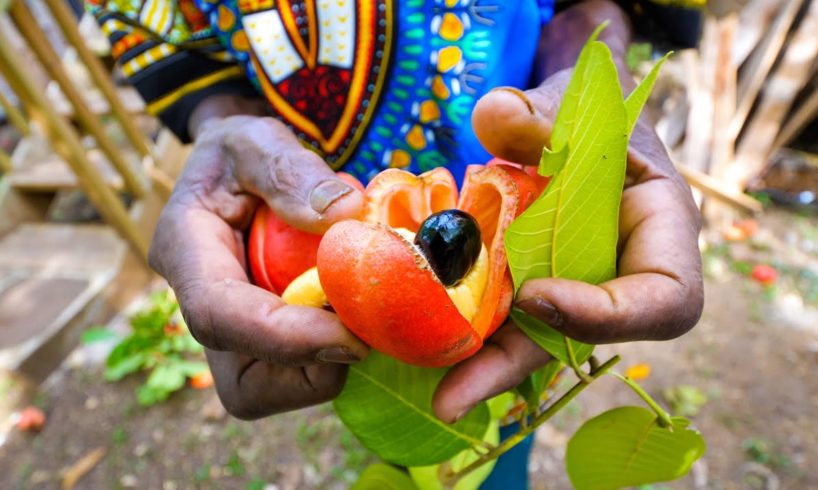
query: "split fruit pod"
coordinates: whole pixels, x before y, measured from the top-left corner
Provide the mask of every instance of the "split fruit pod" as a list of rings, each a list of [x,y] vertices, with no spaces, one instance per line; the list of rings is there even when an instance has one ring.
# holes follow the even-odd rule
[[[399,170],[386,170],[374,178],[365,191],[363,220],[347,220],[333,225],[321,240],[317,255],[317,272],[323,292],[342,322],[357,336],[373,348],[410,364],[427,367],[448,366],[473,355],[506,318],[514,295],[502,236],[510,223],[536,197],[530,177],[516,168],[497,166],[469,166],[460,194],[452,175],[445,169],[436,169],[418,176]]]

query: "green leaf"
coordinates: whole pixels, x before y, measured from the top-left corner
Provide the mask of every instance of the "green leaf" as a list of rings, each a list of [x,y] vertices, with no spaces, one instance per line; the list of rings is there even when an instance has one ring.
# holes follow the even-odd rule
[[[147,360],[147,355],[142,352],[137,352],[129,356],[120,358],[114,363],[107,366],[104,375],[105,379],[110,382],[114,381],[118,381],[128,375],[141,370],[144,366]]]
[[[151,373],[145,385],[153,389],[159,391],[173,392],[183,387],[186,380],[187,371],[182,363],[169,362],[158,365]]]
[[[81,344],[86,345],[118,338],[114,332],[103,327],[93,327],[82,332],[80,339]]]
[[[513,308],[510,315],[514,322],[523,332],[543,349],[564,364],[570,364],[570,362],[563,335],[551,327],[521,310],[517,308]],[[579,364],[586,362],[593,352],[594,346],[569,339],[574,351],[576,359]]]
[[[632,132],[640,113],[652,90],[659,72],[664,63],[673,52],[670,52],[657,62],[645,78],[627,98],[625,101],[626,112],[628,120],[628,135]]]
[[[555,129],[561,127],[570,150],[564,169],[552,181],[544,193],[510,225],[505,234],[505,244],[516,290],[528,279],[554,277],[578,280],[596,284],[615,277],[619,206],[625,175],[627,143],[627,120],[617,73],[608,48],[603,43],[593,42],[582,51],[587,58],[586,77],[579,63],[558,113]],[[583,80],[587,85],[576,86],[575,80]],[[576,107],[572,109],[572,100],[576,100]]]
[[[591,84],[585,80],[594,73],[591,70],[592,46],[596,45],[599,35],[608,25],[607,21],[596,28],[581,51],[574,68],[572,77],[563,96],[557,118],[551,136],[551,149],[555,153],[559,153],[568,145],[577,115],[581,97],[585,88]]]
[[[431,466],[415,467],[409,468],[410,474],[419,490],[445,490],[440,480],[441,465],[433,465]],[[453,490],[477,490],[488,477],[496,464],[496,460],[491,460],[462,478],[453,486]],[[479,455],[472,449],[468,449],[459,453],[447,462],[450,471],[456,472],[461,470],[478,459]],[[496,445],[500,443],[499,420],[493,420],[484,437],[484,441],[492,445]]]
[[[553,151],[545,147],[543,151],[540,163],[538,169],[538,173],[543,176],[552,176],[561,171],[567,161],[569,152],[567,147],[564,147],[557,151]]]
[[[489,409],[491,419],[501,419],[507,416],[509,411],[513,408],[516,398],[513,392],[508,391],[494,397],[485,401]]]
[[[381,463],[368,466],[349,490],[417,490],[416,486],[409,475],[393,466]]]
[[[570,480],[576,489],[606,490],[676,479],[686,474],[694,462],[705,453],[705,444],[699,433],[688,427],[689,421],[680,417],[672,417],[673,428],[659,427],[655,413],[640,407],[620,407],[604,413],[586,422],[569,441],[566,451],[566,466]]]
[[[153,349],[156,344],[156,340],[136,335],[130,335],[121,341],[111,352],[106,360],[106,366],[110,367],[116,365],[124,359],[138,353],[144,353]]]
[[[445,373],[445,369],[428,369],[411,366],[379,353],[373,351],[365,361],[350,367],[345,387],[334,403],[335,410],[344,423],[363,445],[388,462],[406,466],[422,466],[436,464],[449,459],[461,451],[481,442],[489,423],[489,412],[485,402],[479,405],[463,418],[454,424],[447,424],[437,419],[432,410],[431,403],[435,388]]]

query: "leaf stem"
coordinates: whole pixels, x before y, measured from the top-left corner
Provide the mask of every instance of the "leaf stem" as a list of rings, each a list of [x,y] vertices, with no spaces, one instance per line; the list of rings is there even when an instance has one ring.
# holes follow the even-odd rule
[[[609,374],[619,379],[627,385],[653,410],[657,414],[659,426],[667,428],[672,427],[672,422],[669,414],[634,380],[626,376],[624,376],[616,372],[610,371]]]
[[[577,361],[576,357],[571,341],[567,336],[563,336],[564,341],[567,353],[569,359],[569,363],[571,367],[577,376],[582,382],[586,384],[590,383],[592,379],[581,367]]]
[[[489,452],[459,471],[449,474],[443,478],[444,485],[453,485],[460,479],[489,461],[497,458],[511,449],[536,430],[541,425],[552,417],[589,386],[589,382],[581,380],[553,403],[535,416],[531,423],[503,441]],[[588,375],[589,380],[592,381],[602,376],[620,361],[620,357],[615,355]]]

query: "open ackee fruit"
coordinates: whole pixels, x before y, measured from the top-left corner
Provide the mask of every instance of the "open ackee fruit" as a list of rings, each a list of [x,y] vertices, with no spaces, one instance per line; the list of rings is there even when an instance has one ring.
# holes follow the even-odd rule
[[[513,287],[507,265],[503,237],[504,229],[538,196],[541,186],[530,175],[515,167],[496,165],[468,167],[460,194],[449,170],[439,168],[417,176],[401,170],[388,169],[373,179],[364,191],[364,209],[360,220],[348,220],[333,224],[320,241],[314,267],[307,269],[292,281],[281,294],[286,303],[332,308],[353,333],[373,348],[410,364],[427,367],[449,366],[474,354],[507,317],[513,296]],[[259,233],[251,229],[251,251],[263,249],[263,241],[285,242],[268,234],[279,229],[268,227]],[[273,284],[269,270],[256,270],[276,262],[275,257],[256,261],[251,254],[250,263],[254,279],[260,277]],[[288,246],[298,248],[290,233]],[[259,241],[252,249],[253,237]]]

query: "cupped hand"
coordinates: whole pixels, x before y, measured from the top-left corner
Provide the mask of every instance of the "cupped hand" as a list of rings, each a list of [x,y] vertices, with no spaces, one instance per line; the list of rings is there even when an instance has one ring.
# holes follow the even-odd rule
[[[620,208],[618,278],[598,285],[556,278],[531,280],[523,284],[515,299],[515,305],[575,340],[596,344],[644,340],[666,340],[682,335],[696,324],[703,309],[703,290],[700,254],[697,241],[700,228],[700,215],[687,185],[674,168],[663,146],[645,116],[639,120],[630,142],[626,181]],[[495,156],[527,165],[538,164],[543,146],[549,141],[550,130],[571,71],[565,70],[550,77],[538,88],[524,92],[514,89],[496,89],[482,98],[473,112],[473,125],[482,144]],[[546,363],[551,358],[510,322],[496,333],[477,354],[451,369],[438,387],[433,404],[436,413],[443,421],[454,421],[479,402],[514,387],[532,372]]]
[[[368,348],[349,332],[334,314],[320,309],[286,305],[280,298],[250,283],[246,270],[244,237],[261,198],[286,222],[305,231],[320,233],[339,220],[358,216],[362,205],[362,194],[339,179],[321,158],[304,148],[284,125],[274,119],[249,116],[236,116],[211,121],[198,133],[193,151],[160,218],[150,252],[150,266],[167,279],[176,294],[183,315],[194,337],[207,348],[207,354],[221,399],[231,413],[242,418],[255,418],[322,402],[335,396],[342,388],[348,364],[366,357]]]

